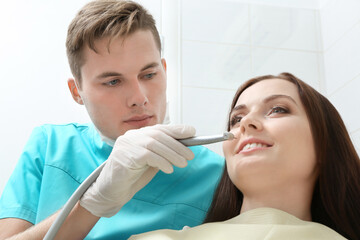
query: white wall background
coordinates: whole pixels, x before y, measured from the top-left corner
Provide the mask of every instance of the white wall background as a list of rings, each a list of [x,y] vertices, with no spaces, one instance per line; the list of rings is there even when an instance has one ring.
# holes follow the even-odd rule
[[[296,0],[290,1],[270,0],[142,0],[138,2],[145,5],[154,15],[160,31],[164,38],[164,54],[168,64],[168,97],[170,101],[170,117],[173,122],[190,124],[196,127],[199,135],[221,133],[225,128],[225,120],[232,97],[237,87],[243,82],[251,77],[264,74],[277,74],[284,71],[292,72],[327,96],[339,110],[358,149],[360,148],[360,62],[360,2],[356,0]],[[87,122],[89,119],[84,108],[73,101],[68,91],[66,81],[71,75],[67,62],[65,50],[65,42],[67,27],[77,11],[87,0],[58,0],[54,1],[36,0],[15,0],[11,1],[0,1],[0,27],[1,31],[0,46],[0,133],[2,137],[0,141],[0,193],[15,165],[25,143],[34,127],[46,123]],[[209,145],[214,151],[221,153],[221,144]]]

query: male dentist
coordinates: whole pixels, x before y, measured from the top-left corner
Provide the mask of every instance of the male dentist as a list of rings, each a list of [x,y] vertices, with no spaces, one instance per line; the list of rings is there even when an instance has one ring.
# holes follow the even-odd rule
[[[223,168],[224,163],[223,158],[201,146],[188,148],[179,143],[176,139],[192,137],[195,133],[194,128],[184,125],[163,125],[166,109],[166,61],[161,56],[161,43],[154,19],[142,6],[132,1],[114,0],[100,0],[87,3],[75,17],[69,26],[66,44],[68,59],[73,75],[68,81],[68,86],[74,100],[79,104],[84,105],[92,121],[88,124],[71,123],[60,125],[48,124],[35,128],[4,190],[0,200],[0,239],[11,237],[15,239],[42,239],[56,217],[57,213],[74,191],[94,169],[107,160],[106,164],[98,179],[88,190],[74,208],[59,233],[59,238],[70,239],[127,239],[130,235],[163,228],[180,229],[184,226],[194,226],[202,223]]]

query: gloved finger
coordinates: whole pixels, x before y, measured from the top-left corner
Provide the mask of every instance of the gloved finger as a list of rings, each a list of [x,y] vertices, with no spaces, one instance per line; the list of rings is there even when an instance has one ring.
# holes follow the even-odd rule
[[[164,132],[168,135],[176,139],[182,139],[191,137],[195,136],[196,132],[196,129],[193,127],[189,125],[178,124],[174,125],[164,125],[158,124],[153,127]]]
[[[118,139],[115,148],[109,158],[114,161],[114,165],[113,169],[117,168],[116,172],[120,171],[122,167],[121,166],[125,167],[125,169],[138,170],[143,169],[144,171],[147,166],[157,167],[167,174],[173,172],[172,164],[179,167],[183,167],[187,165],[185,158],[169,148],[165,145],[150,136],[146,135],[139,136],[134,136],[138,139],[140,136],[143,146],[134,144],[129,138],[125,139]],[[160,133],[169,137],[173,141],[177,141],[163,133]],[[108,162],[104,168],[105,168],[112,162]],[[167,160],[172,158],[173,162]],[[149,158],[152,161],[148,162]]]
[[[173,167],[171,163],[165,158],[164,158],[156,153],[150,151],[149,150],[145,159],[146,162],[148,166],[159,169],[165,173],[169,174],[173,172]]]
[[[174,166],[182,168],[187,166],[187,160],[184,158],[178,155],[174,155],[174,157],[163,157],[159,155],[157,155],[161,157],[159,158],[147,158],[146,161],[149,166],[158,167],[158,161],[162,164],[164,164],[166,163],[162,161],[166,161],[167,165],[168,163],[170,167],[171,165],[171,171],[165,171],[163,172],[169,173],[173,172],[172,166],[174,165]],[[160,153],[161,149],[159,152],[158,150],[156,155],[159,154],[166,155],[166,152],[162,153]]]
[[[156,141],[151,141],[149,140],[146,146],[146,148],[147,148],[167,159],[170,160],[174,159],[174,162],[178,157],[178,155],[188,160],[194,159],[194,155],[192,151],[177,140],[173,138],[165,133],[161,131],[156,131],[152,130],[154,131],[148,134]],[[176,163],[173,164],[177,165]]]
[[[152,137],[147,135],[141,136],[145,145],[141,146],[134,145],[130,142],[126,141],[118,142],[123,144],[121,146],[131,145],[132,148],[128,147],[126,151],[122,152],[122,155],[125,156],[128,161],[124,161],[115,157],[119,163],[127,168],[135,170],[136,169],[142,169],[146,166],[156,167],[160,169],[166,173],[171,173],[173,170],[172,164],[178,167],[183,167],[187,166],[187,161],[186,156],[190,160],[193,155],[192,151],[174,139],[164,133],[157,131],[157,135],[159,134],[165,136],[165,138],[169,138],[168,141],[173,141],[181,145],[180,147],[187,153],[189,150],[190,154],[180,154],[175,151],[166,145]]]
[[[148,167],[142,175],[137,181],[133,183],[131,188],[130,190],[130,194],[129,195],[131,199],[135,194],[149,183],[158,172],[159,170],[158,168],[150,167]]]

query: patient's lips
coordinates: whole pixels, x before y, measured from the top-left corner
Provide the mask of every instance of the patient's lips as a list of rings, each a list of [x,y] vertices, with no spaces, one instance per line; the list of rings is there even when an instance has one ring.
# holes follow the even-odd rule
[[[236,153],[245,153],[263,149],[265,149],[273,146],[272,145],[266,141],[260,139],[254,138],[249,138],[243,141],[242,141],[238,149],[238,152]]]
[[[261,143],[248,143],[247,146],[246,144],[242,150],[243,151],[250,149],[259,148],[263,148],[269,146]]]

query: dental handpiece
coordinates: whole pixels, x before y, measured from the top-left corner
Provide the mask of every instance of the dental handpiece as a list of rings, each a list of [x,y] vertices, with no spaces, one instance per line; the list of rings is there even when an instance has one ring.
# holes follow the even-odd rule
[[[227,140],[231,140],[235,138],[233,134],[229,132],[224,132],[222,135],[202,136],[193,137],[184,139],[177,140],[186,146],[204,145],[208,144],[215,143]]]

